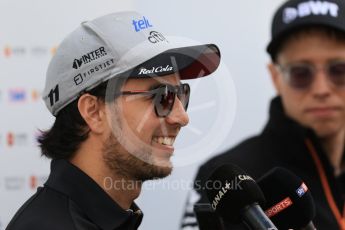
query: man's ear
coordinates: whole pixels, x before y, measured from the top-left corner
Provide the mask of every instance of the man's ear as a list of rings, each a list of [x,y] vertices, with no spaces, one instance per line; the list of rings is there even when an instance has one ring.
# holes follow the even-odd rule
[[[82,117],[90,128],[90,131],[98,134],[103,133],[104,129],[104,124],[106,121],[105,111],[105,107],[104,102],[100,100],[95,96],[86,93],[81,96],[80,97],[78,101],[78,109]]]
[[[281,89],[281,82],[280,82],[281,80],[280,75],[274,63],[272,62],[268,64],[267,67],[269,71],[271,78],[273,84],[278,95],[280,95]]]

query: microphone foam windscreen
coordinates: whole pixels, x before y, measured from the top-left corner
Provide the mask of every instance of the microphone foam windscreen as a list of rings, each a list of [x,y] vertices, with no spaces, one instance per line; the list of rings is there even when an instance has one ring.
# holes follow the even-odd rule
[[[305,227],[315,216],[315,208],[312,196],[308,188],[301,179],[291,172],[283,168],[277,167],[271,170],[258,180],[258,184],[260,187],[266,198],[266,204],[265,209],[266,214],[278,228],[283,230],[288,229],[296,229]]]
[[[265,199],[259,187],[253,179],[238,166],[231,164],[224,164],[215,170],[207,180],[204,186],[209,200],[213,209],[227,221],[231,223],[236,223],[240,222],[242,212],[245,207],[256,203],[262,206],[265,202]]]

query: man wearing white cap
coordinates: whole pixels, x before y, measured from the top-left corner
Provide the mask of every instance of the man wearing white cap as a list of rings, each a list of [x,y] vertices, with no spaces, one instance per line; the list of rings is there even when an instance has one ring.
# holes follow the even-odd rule
[[[133,201],[139,196],[142,183],[147,180],[164,177],[170,174],[172,167],[170,159],[174,151],[173,143],[181,128],[188,123],[187,109],[189,100],[190,88],[188,84],[182,84],[180,80],[202,77],[210,74],[216,70],[220,61],[220,52],[215,45],[203,45],[175,43],[159,32],[149,18],[134,12],[123,12],[108,15],[83,23],[61,43],[48,68],[45,88],[43,98],[48,109],[56,118],[51,129],[43,133],[39,140],[42,154],[52,159],[51,172],[47,181],[20,209],[7,227],[8,230],[31,229],[39,230],[68,229],[137,229],[141,222],[143,214]]]

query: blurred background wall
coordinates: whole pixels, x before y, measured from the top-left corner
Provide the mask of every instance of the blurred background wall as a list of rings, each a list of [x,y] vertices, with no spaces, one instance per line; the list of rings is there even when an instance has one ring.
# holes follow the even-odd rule
[[[48,129],[55,120],[46,109],[41,98],[47,66],[57,46],[66,35],[77,27],[79,23],[108,13],[125,10],[136,10],[143,14],[166,35],[191,39],[204,43],[215,43],[220,47],[222,54],[222,63],[218,70],[211,77],[200,80],[190,81],[193,92],[189,110],[191,122],[181,133],[177,140],[174,160],[175,168],[172,175],[162,180],[150,182],[145,182],[142,193],[137,202],[146,215],[140,229],[145,230],[159,229],[172,230],[178,229],[187,195],[198,166],[208,158],[234,145],[244,138],[259,132],[266,121],[269,101],[274,94],[266,67],[269,59],[264,49],[269,40],[269,32],[270,22],[273,12],[283,0],[237,0],[176,0],[172,1],[144,0],[54,0],[0,0],[0,159],[0,230],[4,230],[8,222],[22,203],[36,191],[37,187],[43,184],[49,172],[49,161],[41,156],[36,140],[40,130]]]

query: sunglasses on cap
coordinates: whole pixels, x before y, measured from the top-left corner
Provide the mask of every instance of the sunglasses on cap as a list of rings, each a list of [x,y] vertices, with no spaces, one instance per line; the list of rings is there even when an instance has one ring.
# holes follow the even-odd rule
[[[151,90],[145,91],[138,90],[132,91],[122,91],[117,95],[135,95],[139,94],[148,95],[152,96],[155,110],[157,117],[165,117],[169,115],[172,110],[176,97],[180,100],[186,112],[187,110],[189,101],[190,93],[190,88],[189,84],[181,84],[176,86],[165,84],[157,87]]]
[[[343,61],[337,61],[331,62],[327,64],[322,68],[316,68],[314,65],[306,63],[293,64],[286,66],[277,65],[278,69],[282,72],[286,80],[293,88],[300,89],[308,89],[312,84],[315,78],[318,71],[320,70],[324,72],[328,80],[335,86],[340,87],[345,85],[345,60]]]

